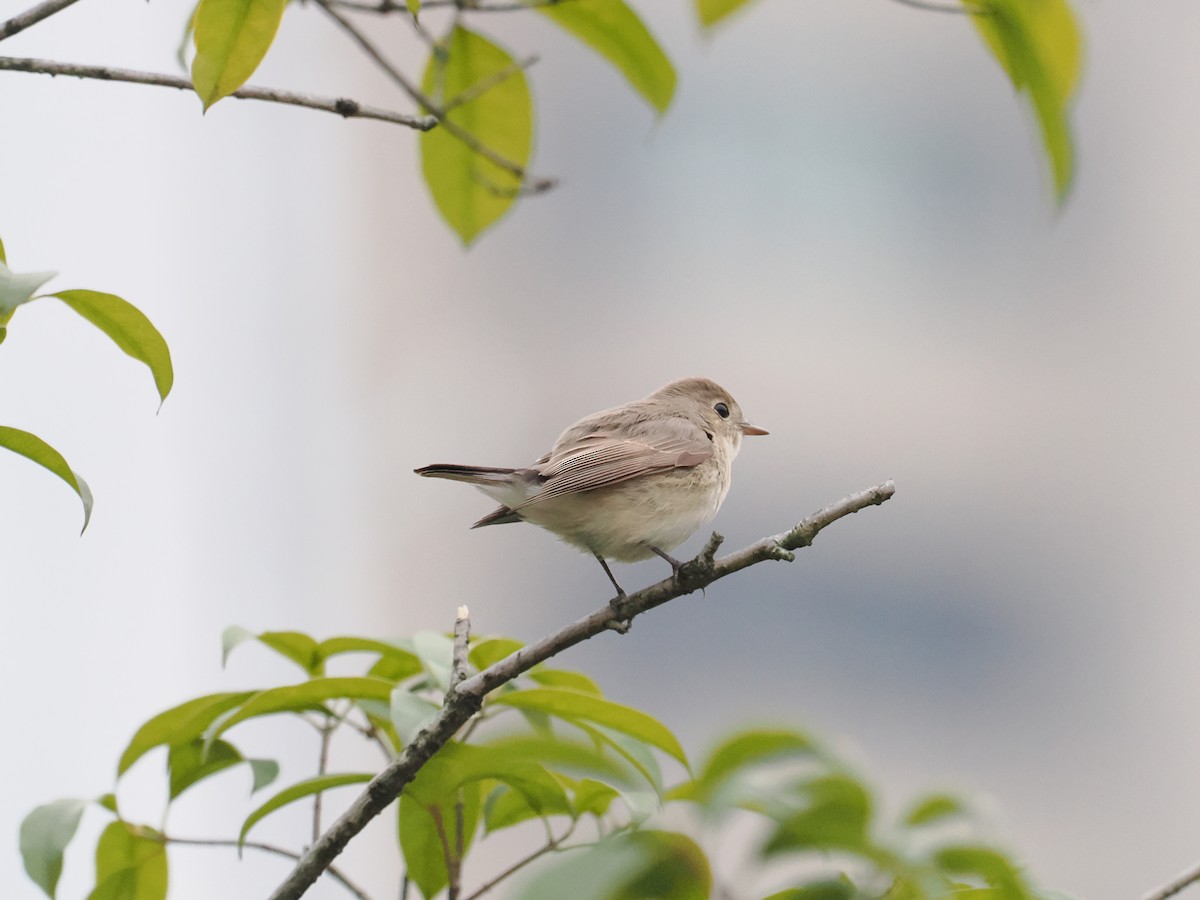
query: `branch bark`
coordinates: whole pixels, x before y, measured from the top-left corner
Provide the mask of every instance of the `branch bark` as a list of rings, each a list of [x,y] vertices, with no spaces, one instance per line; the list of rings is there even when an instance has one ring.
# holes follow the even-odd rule
[[[269,88],[245,86],[232,93],[232,97],[292,105],[336,114],[346,118],[360,118],[378,120],[402,125],[424,131],[435,127],[438,121],[432,116],[416,116],[366,105],[347,98],[329,98]],[[0,70],[15,71],[158,86],[190,91],[194,88],[191,81],[183,77],[110,67],[73,64],[33,58],[0,57]]]
[[[1175,895],[1193,883],[1200,881],[1200,865],[1196,865],[1167,884],[1145,895],[1144,900],[1164,900]]]
[[[0,25],[0,41],[12,36],[74,4],[77,0],[46,0],[20,14],[11,18]]]
[[[723,539],[715,532],[699,555],[682,566],[677,574],[636,592],[614,599],[593,613],[520,650],[458,684],[447,693],[439,713],[365,789],[341,817],[320,836],[304,854],[286,880],[271,894],[271,900],[297,900],[369,821],[389,806],[425,763],[481,708],[486,695],[539,663],[572,646],[611,629],[625,632],[634,617],[676,598],[704,588],[722,578],[765,560],[794,560],[794,551],[810,545],[820,531],[839,519],[870,506],[882,504],[895,494],[892,480],[844,498],[806,518],[791,529],[763,539],[720,560],[714,557]]]

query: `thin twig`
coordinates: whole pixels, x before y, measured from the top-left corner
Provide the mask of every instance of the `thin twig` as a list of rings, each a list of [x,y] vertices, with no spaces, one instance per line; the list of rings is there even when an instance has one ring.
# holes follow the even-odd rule
[[[513,12],[565,4],[572,0],[527,0],[527,2],[499,2],[486,5],[475,0],[422,0],[421,10],[437,8],[455,7],[457,11],[470,12]],[[361,0],[327,0],[330,4],[343,9],[376,14],[408,13],[406,3],[393,0],[379,0],[372,2]]]
[[[556,838],[549,838],[546,844],[522,858],[462,900],[476,900],[488,891],[527,865],[535,861],[544,855],[557,849],[566,840],[570,837],[574,830],[578,820],[570,824],[566,831],[560,836]]]
[[[1178,893],[1193,883],[1200,881],[1200,863],[1180,875],[1167,884],[1145,895],[1142,900],[1164,900]]]
[[[515,61],[508,66],[477,82],[473,85],[445,102],[441,108],[443,113],[447,113],[456,108],[472,101],[517,73],[528,69],[540,60],[535,54],[521,61]]]
[[[340,719],[327,719],[320,729],[320,746],[317,771],[317,776],[324,775],[327,771],[331,738],[334,730],[340,723]],[[321,817],[323,792],[318,791],[313,797],[312,841],[316,841],[319,837],[321,832]]]
[[[447,881],[448,900],[456,900],[459,889],[460,864],[461,860],[456,857],[445,828],[440,806],[432,805],[428,811],[433,819],[439,840],[442,846],[444,861],[447,871]]]
[[[555,179],[530,179],[523,166],[493,150],[474,135],[447,117],[446,110],[423,92],[402,72],[385,57],[382,53],[358,28],[335,9],[330,0],[315,0],[316,6],[323,11],[412,99],[425,109],[449,133],[466,145],[475,153],[522,182],[527,182],[528,192],[535,193],[550,189],[555,183]]]
[[[959,4],[947,4],[932,2],[932,0],[893,0],[899,4],[926,11],[954,14],[979,15],[989,15],[990,11],[985,6],[965,3]]]
[[[398,758],[375,777],[336,822],[307,851],[292,872],[271,896],[271,900],[297,900],[367,822],[388,807],[428,760],[451,739],[466,722],[480,710],[486,695],[559,652],[612,629],[624,632],[636,616],[679,597],[703,589],[721,578],[766,560],[793,560],[797,549],[811,545],[818,533],[835,521],[866,508],[886,502],[895,494],[894,482],[890,481],[846,497],[818,511],[787,531],[763,539],[727,557],[714,558],[722,539],[714,534],[698,557],[683,564],[672,576],[635,593],[617,597],[589,615],[532,644],[526,646],[467,679],[448,692],[438,713],[403,749]]]
[[[469,610],[467,606],[459,606],[454,626],[454,639],[449,689],[452,693],[467,676],[470,627]]]
[[[0,41],[18,33],[74,4],[78,0],[46,0],[20,14],[11,18],[0,25]]]
[[[462,866],[464,855],[464,805],[461,786],[458,790],[454,809],[455,815],[455,841],[453,853],[453,866],[448,870],[449,882],[448,900],[458,900],[461,890]]]
[[[398,124],[424,131],[436,127],[437,121],[431,116],[416,116],[366,105],[347,98],[329,98],[269,88],[244,86],[230,95],[237,98],[279,103],[334,113],[345,118],[365,118]],[[191,91],[193,87],[192,82],[183,77],[109,67],[65,63],[33,58],[0,57],[0,70],[14,71],[159,86]]]
[[[239,842],[234,840],[214,839],[191,839],[162,835],[163,843],[197,846],[232,847],[239,847]],[[240,847],[255,849],[296,860],[301,859],[301,854],[275,845],[252,841],[241,842]],[[330,866],[326,871],[333,879],[341,884],[351,893],[360,900],[370,900],[370,896],[350,881],[338,870],[334,867]]]

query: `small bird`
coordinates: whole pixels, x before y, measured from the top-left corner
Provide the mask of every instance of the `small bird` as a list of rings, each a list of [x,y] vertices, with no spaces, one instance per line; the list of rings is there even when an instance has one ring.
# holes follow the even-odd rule
[[[677,572],[682,564],[667,554],[717,514],[730,486],[732,462],[744,436],[769,434],[744,420],[740,407],[728,392],[709,379],[692,377],[674,381],[641,400],[589,415],[565,430],[548,453],[526,468],[502,468],[437,464],[415,469],[417,475],[468,482],[502,505],[471,527],[525,521],[538,525],[597,558],[620,597],[625,593],[611,572],[607,560],[633,562],[659,555]]]

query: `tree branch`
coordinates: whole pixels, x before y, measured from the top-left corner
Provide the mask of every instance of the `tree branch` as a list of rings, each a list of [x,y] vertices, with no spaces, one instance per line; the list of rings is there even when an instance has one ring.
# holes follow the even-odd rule
[[[459,606],[454,626],[454,639],[449,688],[452,692],[467,676],[470,629],[469,611],[467,606]]]
[[[256,849],[295,860],[299,860],[301,855],[295,852],[279,846],[253,841],[239,842],[235,840],[215,839],[191,839],[163,835],[163,843],[196,846],[235,847]],[[359,900],[371,900],[366,893],[351,882],[338,870],[331,866],[326,871],[333,879],[337,881]]]
[[[371,781],[342,816],[315,841],[285,880],[271,896],[271,900],[297,900],[369,821],[389,806],[425,763],[482,707],[484,696],[555,654],[614,627],[624,632],[634,617],[676,598],[704,588],[723,577],[765,560],[793,560],[794,550],[810,545],[820,531],[839,519],[870,506],[884,504],[895,492],[894,483],[890,480],[871,489],[853,494],[815,513],[787,531],[764,539],[719,560],[714,557],[722,539],[715,533],[698,556],[681,567],[678,574],[629,595],[615,598],[598,610],[531,645],[525,647],[462,682],[447,693],[442,706],[431,722],[404,748],[400,755]]]
[[[556,183],[554,179],[531,179],[523,166],[500,154],[480,141],[477,137],[447,117],[447,109],[435,102],[384,56],[381,52],[358,28],[335,9],[332,0],[315,0],[316,6],[328,16],[412,99],[425,109],[448,132],[476,153],[519,180],[529,193],[537,193],[552,188]]]
[[[476,900],[501,882],[544,855],[555,850],[571,836],[578,820],[570,823],[565,833],[556,838],[549,837],[546,844],[520,859],[469,895],[463,900]]]
[[[78,0],[43,0],[45,1],[12,18],[0,25],[0,41],[12,36],[74,4]]]
[[[1142,900],[1164,900],[1178,893],[1193,883],[1200,881],[1200,865],[1196,865],[1167,884],[1145,895]]]
[[[347,98],[329,98],[269,88],[245,86],[232,93],[232,97],[291,105],[338,114],[345,118],[361,118],[378,120],[402,125],[424,131],[436,127],[437,121],[433,116],[416,116],[366,105]],[[0,57],[0,70],[15,71],[159,86],[191,91],[193,86],[190,80],[177,76],[108,67],[73,64],[33,58]]]
[[[946,3],[938,3],[931,0],[893,0],[899,4],[926,11],[954,14],[981,15],[990,15],[990,11],[983,5],[963,3],[959,5]]]

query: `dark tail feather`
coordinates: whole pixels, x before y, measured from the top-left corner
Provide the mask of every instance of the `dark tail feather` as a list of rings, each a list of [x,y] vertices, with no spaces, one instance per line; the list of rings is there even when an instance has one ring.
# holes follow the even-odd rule
[[[507,507],[502,506],[482,518],[472,525],[471,528],[477,528],[490,525],[511,523],[523,521],[519,515]]]
[[[483,483],[503,481],[505,477],[512,474],[517,470],[510,468],[505,468],[469,466],[450,464],[434,464],[413,470],[416,474],[426,477],[442,478],[470,483]]]

